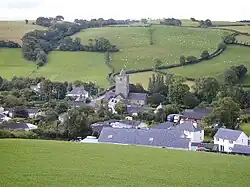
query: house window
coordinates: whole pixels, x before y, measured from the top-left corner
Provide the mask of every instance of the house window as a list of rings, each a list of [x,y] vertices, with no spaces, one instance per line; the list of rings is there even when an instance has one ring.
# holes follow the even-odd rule
[[[243,138],[242,140],[242,144],[244,142]]]
[[[232,144],[233,144],[233,141],[230,140],[229,143]]]
[[[216,141],[219,141],[219,138],[216,138]]]
[[[112,137],[112,135],[109,135],[108,138],[111,139]]]
[[[112,99],[111,102],[114,102],[114,99]]]

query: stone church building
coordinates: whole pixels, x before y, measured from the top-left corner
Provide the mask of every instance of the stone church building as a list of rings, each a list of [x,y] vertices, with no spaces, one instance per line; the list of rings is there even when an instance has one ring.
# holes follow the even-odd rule
[[[108,101],[108,106],[114,111],[115,106],[118,102],[122,102],[128,106],[128,107],[135,106],[142,107],[147,104],[147,94],[145,93],[131,93],[129,89],[129,75],[122,69],[119,75],[116,76],[115,81],[115,91],[110,91],[106,93],[104,100]]]

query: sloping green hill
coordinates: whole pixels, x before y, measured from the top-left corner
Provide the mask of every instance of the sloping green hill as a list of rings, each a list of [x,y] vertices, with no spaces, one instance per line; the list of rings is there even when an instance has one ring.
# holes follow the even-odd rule
[[[100,53],[82,52],[56,52],[52,52],[49,56],[49,63],[44,66],[40,68],[34,74],[33,72],[32,77],[36,77],[41,76],[48,78],[53,81],[59,81],[61,82],[66,81],[71,82],[77,80],[88,82],[95,82],[99,85],[103,87],[108,87],[108,81],[107,77],[110,70],[106,65],[105,62],[104,54]]]
[[[208,153],[181,151],[143,147],[95,144],[84,144],[64,142],[35,140],[6,140],[0,140],[0,148],[1,154],[0,169],[0,186],[8,187],[17,186],[34,186],[38,187],[51,186],[61,186],[59,187],[78,186],[95,187],[100,186],[105,187],[116,186],[146,186],[150,187],[155,186],[181,186],[201,186],[205,187],[218,186],[233,187],[237,186],[244,187],[248,187],[250,183],[249,172],[249,168],[250,158],[241,156],[223,155]]]
[[[0,76],[5,78],[10,79],[14,76],[26,76],[30,74],[36,67],[35,63],[33,62],[26,61],[23,57],[21,51],[21,49],[14,49],[0,48]]]
[[[160,27],[155,27],[155,31],[153,35],[154,45],[149,45],[149,37],[148,28],[120,27],[118,28],[108,27],[89,29],[83,31],[73,36],[76,37],[80,37],[84,43],[88,43],[88,39],[93,39],[97,37],[104,37],[108,39],[119,47],[121,51],[113,54],[112,59],[112,63],[116,71],[118,71],[125,66],[128,69],[139,69],[152,67],[152,63],[153,59],[157,58],[161,60],[166,64],[178,63],[181,55],[187,56],[191,55],[199,57],[203,50],[207,50],[210,52],[217,50],[217,46],[221,41],[221,36],[225,35],[228,32],[209,29],[170,27],[158,26]]]
[[[211,60],[202,62],[198,64],[191,65],[178,68],[171,69],[165,71],[169,71],[186,77],[190,77],[209,76],[216,76],[222,74],[226,69],[227,68],[233,65],[241,65],[241,64],[245,65],[248,69],[249,70],[250,68],[250,50],[248,47],[232,46],[228,46],[227,50],[221,55]],[[247,81],[250,81],[248,78],[245,83],[250,83],[250,82]],[[250,78],[249,72],[248,72],[247,76]]]

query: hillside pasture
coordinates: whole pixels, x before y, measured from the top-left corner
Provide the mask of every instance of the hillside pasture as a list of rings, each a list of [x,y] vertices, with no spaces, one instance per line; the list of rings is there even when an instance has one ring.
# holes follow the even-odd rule
[[[238,42],[245,43],[246,42],[250,44],[250,36],[242,35],[238,35],[235,37]]]
[[[16,42],[20,44],[22,44],[21,38],[23,37],[25,33],[38,29],[39,30],[43,30],[47,28],[39,26],[35,25],[32,25],[31,21],[29,24],[25,24],[25,21],[0,21],[0,40],[7,40]]]
[[[53,81],[58,81],[62,82],[66,81],[71,82],[79,80],[86,82],[96,82],[99,86],[106,87],[108,86],[108,80],[107,78],[108,74],[111,70],[106,66],[103,53],[79,52],[62,52],[56,51],[49,54],[48,63],[44,66],[39,69],[34,73],[33,72],[32,77],[42,76],[47,78]]]
[[[250,26],[229,26],[225,27],[219,27],[222,28],[233,29],[234,30],[245,33],[250,33]]]
[[[153,60],[157,58],[163,61],[164,65],[178,63],[181,55],[187,56],[191,55],[199,57],[202,51],[207,50],[211,52],[216,50],[217,46],[221,41],[221,36],[228,34],[228,32],[214,29],[204,29],[180,27],[156,26],[155,31],[153,35],[154,45],[149,45],[149,37],[148,28],[136,28],[132,27],[124,28],[114,28],[108,27],[88,29],[76,34],[72,37],[80,37],[84,43],[87,43],[90,38],[104,37],[110,40],[112,44],[117,45],[121,52],[114,53],[112,56],[112,64],[114,67],[116,72],[122,68],[131,69],[136,69],[149,68],[153,66]]]
[[[54,186],[66,187],[70,186],[107,187],[113,186],[117,187],[130,186],[144,186],[149,187],[176,186],[180,187],[193,186],[199,186],[208,187],[212,186],[229,187],[239,186],[244,187],[248,187],[250,182],[249,173],[249,157],[187,151],[180,151],[145,147],[114,145],[98,144],[86,144],[66,142],[35,140],[12,140],[4,139],[0,141],[1,160],[0,165],[0,176],[1,174],[0,186],[8,187],[17,186],[37,186],[35,187]]]
[[[250,70],[250,48],[246,47],[234,46],[228,46],[227,50],[221,55],[213,59],[206,61],[204,61],[198,64],[191,65],[170,69],[164,71],[169,71],[182,76],[195,78],[205,76],[218,76],[223,73],[226,69],[227,68],[233,65],[239,65],[243,64],[244,65]],[[250,83],[250,79],[248,77],[245,82],[245,83],[249,84]],[[249,77],[249,70],[247,76]]]
[[[32,71],[36,69],[36,66],[34,62],[30,62],[24,59],[21,52],[21,49],[14,49],[0,48],[0,76],[4,78],[9,79],[13,78],[13,76],[28,76]]]

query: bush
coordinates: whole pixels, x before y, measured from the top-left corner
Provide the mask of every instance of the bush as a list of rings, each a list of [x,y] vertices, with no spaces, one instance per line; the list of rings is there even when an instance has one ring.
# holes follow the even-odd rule
[[[15,138],[30,139],[34,139],[38,138],[37,134],[31,131],[18,131],[4,130],[0,130],[0,138]]]
[[[188,56],[186,59],[188,64],[194,63],[197,59],[196,57],[192,56]]]

